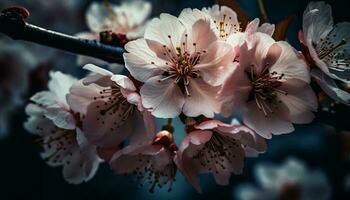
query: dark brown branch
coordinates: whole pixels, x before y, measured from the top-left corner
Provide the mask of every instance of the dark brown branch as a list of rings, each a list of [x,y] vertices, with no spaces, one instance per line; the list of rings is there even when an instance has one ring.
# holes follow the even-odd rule
[[[6,9],[0,13],[0,32],[5,34],[11,38],[15,40],[22,40],[31,42],[55,48],[69,52],[74,54],[78,54],[92,57],[100,59],[108,62],[115,63],[124,63],[123,58],[124,49],[120,47],[116,47],[108,45],[103,44],[94,40],[88,40],[52,31],[30,24],[24,21],[26,17],[22,12],[18,12],[18,8],[14,9]]]

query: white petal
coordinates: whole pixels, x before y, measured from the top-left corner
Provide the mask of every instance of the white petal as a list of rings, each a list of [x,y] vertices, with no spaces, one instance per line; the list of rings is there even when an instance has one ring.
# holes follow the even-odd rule
[[[303,19],[303,27],[304,37],[307,43],[311,46],[312,42],[319,43],[320,39],[325,38],[328,34],[333,28],[333,22],[331,6],[327,4],[324,2],[310,2],[304,12]]]
[[[272,134],[277,135],[289,133],[295,130],[291,122],[286,120],[284,115],[287,115],[288,110],[287,108],[283,108],[280,104],[278,108],[278,113],[268,114],[270,115],[266,118],[262,111],[259,110],[255,102],[251,102],[247,104],[247,109],[243,116],[243,121],[247,126],[251,128],[255,131],[261,136],[267,139],[271,139],[272,135]]]
[[[125,112],[132,106],[127,103],[123,105],[112,107],[119,99],[108,101],[97,100],[88,105],[86,115],[83,121],[83,126],[82,130],[84,131],[85,135],[89,141],[93,144],[98,146],[105,147],[118,146],[131,132],[131,126],[132,119],[130,114],[126,119],[123,120]]]
[[[111,78],[112,82],[113,81],[118,85],[123,88],[131,91],[135,91],[136,89],[132,81],[127,77],[123,75],[113,75]]]
[[[125,66],[130,72],[133,77],[142,82],[146,82],[149,78],[153,76],[162,74],[164,69],[166,68],[166,61],[158,57],[157,54],[163,55],[163,52],[154,52],[151,48],[153,47],[150,43],[150,47],[145,39],[137,39],[139,40],[132,41],[126,44],[125,48],[128,53],[124,53]],[[157,44],[155,41],[151,44]]]
[[[162,118],[171,118],[175,117],[181,113],[183,105],[184,105],[185,101],[184,97],[180,89],[177,84],[174,84],[174,80],[172,79],[165,80],[160,82],[159,80],[165,77],[161,76],[155,76],[147,81],[142,87],[140,92],[141,94],[142,102],[144,107],[152,109],[152,114],[157,117]]]
[[[219,113],[220,109],[220,105],[217,99],[216,98],[219,88],[220,87],[214,87],[207,84],[202,80],[200,79],[192,79],[188,87],[189,92],[190,96],[186,96],[185,99],[185,103],[183,107],[183,111],[186,116],[192,117],[196,117],[200,115],[203,115],[209,118],[210,118],[214,117],[214,113]]]
[[[45,115],[48,119],[52,120],[54,124],[58,127],[71,130],[75,129],[76,125],[76,121],[74,117],[70,111],[62,109],[61,107],[49,107],[46,112]]]
[[[215,33],[212,29],[210,25],[210,21],[201,19],[201,20],[196,21],[191,27],[191,29],[187,32],[188,34],[188,40],[185,36],[183,40],[187,45],[187,49],[186,49],[190,54],[194,54],[203,50],[208,49],[208,52],[210,46],[213,42],[217,41],[217,37]],[[192,45],[195,43],[197,45]]]
[[[311,74],[314,79],[315,78],[316,81],[327,95],[328,95],[336,101],[342,103],[346,105],[350,105],[350,94],[347,92],[339,88],[336,84],[333,79],[329,77],[321,71],[315,69],[311,71]]]
[[[271,36],[274,34],[275,29],[275,25],[273,25],[275,24],[265,23],[263,24],[259,27],[257,31],[260,32],[267,34]]]
[[[178,17],[181,22],[181,23],[185,25],[187,29],[191,29],[192,27],[197,21],[202,20],[208,20],[205,14],[199,10],[198,9],[184,8]]]
[[[257,32],[260,22],[260,19],[259,18],[255,18],[253,21],[249,22],[246,28],[245,32],[249,34],[253,34],[253,33]]]
[[[113,73],[107,70],[97,66],[93,64],[88,64],[83,67],[83,68],[90,71],[103,76],[113,76]]]
[[[88,105],[94,100],[94,97],[99,96],[99,92],[103,89],[96,84],[84,85],[81,80],[71,87],[69,94],[67,96],[67,101],[69,106],[75,113],[86,114],[86,110]]]
[[[194,69],[198,69],[200,71],[200,75],[202,76],[204,81],[211,85],[216,86],[221,85],[226,79],[234,69],[233,61],[235,57],[235,55],[231,46],[224,42],[219,41],[211,44],[207,49],[207,53],[203,55],[199,64],[194,66]]]
[[[56,101],[65,105],[67,105],[66,98],[66,94],[70,93],[69,92],[70,87],[78,80],[69,75],[61,73],[62,72],[56,71],[58,72],[50,72],[50,75],[51,79],[48,84],[48,87],[51,92],[53,92],[57,99]]]
[[[46,106],[52,105],[57,103],[57,98],[52,92],[48,91],[42,91],[37,93],[29,99],[37,104],[38,104]]]
[[[166,45],[170,47],[173,47],[175,49],[172,49],[174,52],[176,47],[181,46],[181,38],[185,30],[184,26],[179,20],[179,19],[171,15],[162,13],[160,16],[160,18],[156,18],[151,21],[148,25],[145,32],[144,38],[147,39],[156,41],[162,44],[162,45]],[[168,37],[170,36],[171,38]]]
[[[277,44],[281,47],[282,51],[282,52],[279,58],[275,64],[270,68],[270,72],[276,71],[279,74],[284,74],[284,78],[287,79],[299,79],[307,83],[310,83],[310,76],[309,69],[307,65],[303,59],[297,55],[295,50],[294,49],[291,45],[284,41],[277,42]]]
[[[315,117],[313,113],[317,111],[318,103],[317,98],[311,87],[307,84],[302,81],[298,81],[302,83],[298,83],[297,84],[298,80],[294,80],[289,83],[284,82],[280,89],[286,91],[288,95],[279,94],[278,97],[289,109],[290,118],[293,123],[302,124],[310,123]]]
[[[222,105],[221,108],[221,113],[226,117],[230,116],[234,111],[236,111],[241,108],[241,106],[245,104],[249,97],[249,95],[252,89],[252,84],[251,82],[246,75],[245,70],[242,66],[237,66],[233,73],[226,80],[223,84],[221,89],[218,95],[218,99]]]

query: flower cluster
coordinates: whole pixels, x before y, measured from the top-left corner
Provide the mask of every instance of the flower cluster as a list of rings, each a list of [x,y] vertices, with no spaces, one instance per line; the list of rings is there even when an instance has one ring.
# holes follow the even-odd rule
[[[32,97],[33,104],[28,105],[27,112],[30,117],[25,125],[28,130],[41,138],[37,139],[43,147],[42,157],[52,166],[63,165],[63,174],[66,180],[72,183],[78,183],[89,180],[95,173],[100,162],[107,162],[116,173],[134,175],[141,185],[150,184],[150,192],[167,185],[170,191],[177,172],[181,172],[200,193],[201,189],[199,178],[200,174],[212,174],[217,184],[228,185],[231,174],[242,174],[245,157],[255,157],[267,150],[266,140],[271,139],[273,135],[293,133],[295,124],[306,124],[312,122],[319,103],[310,85],[312,75],[325,91],[333,98],[347,104],[350,98],[348,93],[338,88],[333,79],[348,83],[349,79],[349,47],[347,43],[350,27],[348,23],[342,23],[334,27],[329,6],[323,3],[310,3],[304,14],[304,22],[300,37],[303,47],[303,52],[298,51],[285,41],[276,41],[272,36],[276,26],[268,23],[261,24],[259,19],[252,20],[246,27],[242,27],[235,11],[228,7],[216,5],[201,9],[184,9],[178,17],[168,14],[163,14],[145,23],[150,10],[149,4],[140,2],[135,4],[118,6],[91,4],[87,18],[91,32],[88,36],[106,42],[102,36],[122,38],[126,39],[124,58],[127,75],[117,74],[90,63],[83,67],[92,73],[80,81],[59,72],[52,72],[48,91],[40,92]],[[186,135],[180,144],[175,144],[176,131],[172,125],[172,119],[177,117],[184,123]],[[242,125],[235,120],[229,123],[218,120],[217,116],[221,115],[229,120],[238,113],[242,113]],[[169,122],[157,131],[155,118],[167,118]]]

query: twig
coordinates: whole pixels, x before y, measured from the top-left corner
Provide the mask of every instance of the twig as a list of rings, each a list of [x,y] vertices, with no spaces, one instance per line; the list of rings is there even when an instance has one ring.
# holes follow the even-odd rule
[[[55,48],[69,52],[74,54],[78,54],[92,57],[96,58],[112,63],[124,63],[123,58],[124,49],[120,47],[116,47],[108,45],[102,44],[94,40],[88,40],[52,31],[30,24],[25,21],[26,16],[22,13],[21,9],[26,9],[17,7],[14,9],[6,9],[0,13],[0,32],[5,34],[11,38],[15,40],[22,40],[31,42]]]
[[[263,0],[258,0],[259,9],[260,11],[261,17],[263,21],[263,22],[267,22],[269,21],[268,19],[266,10],[264,4]]]

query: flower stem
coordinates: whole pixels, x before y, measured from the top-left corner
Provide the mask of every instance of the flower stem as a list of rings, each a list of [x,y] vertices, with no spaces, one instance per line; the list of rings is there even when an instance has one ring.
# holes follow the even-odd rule
[[[262,22],[266,22],[270,21],[268,19],[266,10],[264,4],[263,0],[257,0],[258,2],[260,12],[262,20],[264,21]]]
[[[21,13],[12,10],[12,11],[6,10],[0,13],[0,32],[5,34],[11,38],[15,40],[22,40],[31,42],[55,48],[69,52],[75,54],[79,54],[96,58],[112,63],[124,63],[123,58],[124,49],[120,47],[114,47],[109,45],[101,44],[100,42],[93,40],[80,39],[80,38],[52,31],[27,23]]]
[[[162,128],[162,129],[167,131],[172,134],[174,133],[174,128],[172,124],[172,118],[168,118],[167,123],[168,124],[165,124]]]

